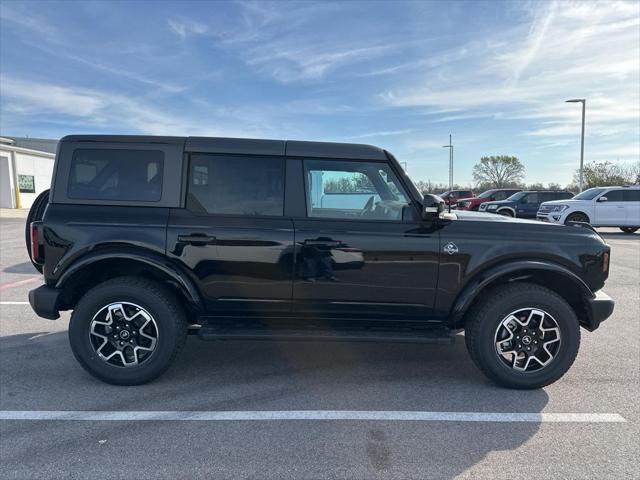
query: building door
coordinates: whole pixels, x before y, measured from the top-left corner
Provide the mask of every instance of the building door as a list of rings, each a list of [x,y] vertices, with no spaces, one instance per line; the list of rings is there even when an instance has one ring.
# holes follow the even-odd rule
[[[13,194],[9,163],[9,157],[4,156],[0,156],[0,208],[13,208]]]

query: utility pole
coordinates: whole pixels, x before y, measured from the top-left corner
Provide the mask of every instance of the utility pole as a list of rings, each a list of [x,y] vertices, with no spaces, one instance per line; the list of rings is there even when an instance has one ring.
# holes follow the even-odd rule
[[[449,192],[451,192],[453,188],[453,153],[452,136],[450,133],[449,138],[449,144],[442,147],[449,149]],[[449,198],[448,209],[450,214],[451,211],[451,203]]]
[[[579,173],[579,191],[582,192],[583,190],[583,175],[584,153],[584,146],[585,124],[585,119],[586,99],[572,99],[564,101],[567,103],[582,103],[582,117],[581,140],[580,168]]]

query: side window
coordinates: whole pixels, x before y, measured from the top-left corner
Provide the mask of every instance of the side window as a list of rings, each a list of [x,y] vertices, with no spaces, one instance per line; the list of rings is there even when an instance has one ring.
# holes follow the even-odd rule
[[[508,196],[508,192],[500,191],[498,192],[496,192],[493,197],[495,201],[498,201],[506,199],[509,195]]]
[[[74,199],[132,201],[160,201],[162,194],[164,156],[163,151],[149,150],[101,149],[76,149],[72,157],[68,185],[68,197]]]
[[[525,195],[522,200],[522,203],[527,204],[534,204],[539,203],[538,198],[538,193],[532,193]]]
[[[624,196],[623,194],[624,201],[633,202],[640,202],[640,189],[630,189],[624,191]]]
[[[605,198],[606,197],[609,202],[619,202],[623,201],[623,197],[624,191],[622,190],[612,190],[604,194]]]
[[[220,214],[282,216],[284,207],[284,186],[285,172],[284,159],[263,157],[235,157],[199,154],[191,156],[188,188],[187,207],[192,210],[203,211],[210,214]]]
[[[553,192],[541,192],[538,194],[538,198],[540,203],[549,201],[554,200],[557,198],[559,198],[557,194]]]
[[[402,220],[403,207],[409,203],[407,196],[393,171],[384,163],[349,161],[304,160],[307,197],[307,213],[309,217],[344,219]]]

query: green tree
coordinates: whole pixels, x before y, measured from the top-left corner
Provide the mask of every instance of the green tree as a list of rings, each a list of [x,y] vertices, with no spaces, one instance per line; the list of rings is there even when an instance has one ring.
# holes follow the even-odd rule
[[[481,157],[480,161],[473,167],[473,176],[474,182],[478,185],[489,186],[492,188],[506,188],[516,186],[522,182],[524,176],[525,168],[518,158],[513,156],[500,155],[498,156],[488,156]]]
[[[623,165],[607,161],[601,162],[592,161],[584,165],[583,174],[583,189],[587,189],[593,187],[621,185],[633,183],[636,179],[634,178],[635,174],[633,168],[627,168]],[[575,173],[573,179],[573,184],[579,185],[580,172],[578,168]]]
[[[361,173],[357,173],[349,177],[345,177],[330,179],[324,182],[324,189],[325,193],[375,193],[376,191],[367,176]]]

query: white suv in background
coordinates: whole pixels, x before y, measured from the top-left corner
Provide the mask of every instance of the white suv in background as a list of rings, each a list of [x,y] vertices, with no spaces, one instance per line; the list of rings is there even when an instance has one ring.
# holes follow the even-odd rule
[[[623,232],[632,233],[640,228],[640,185],[620,187],[599,187],[588,189],[568,200],[560,200],[545,202],[541,204],[536,216],[538,220],[561,224],[573,221],[586,222],[595,227],[619,227]]]

